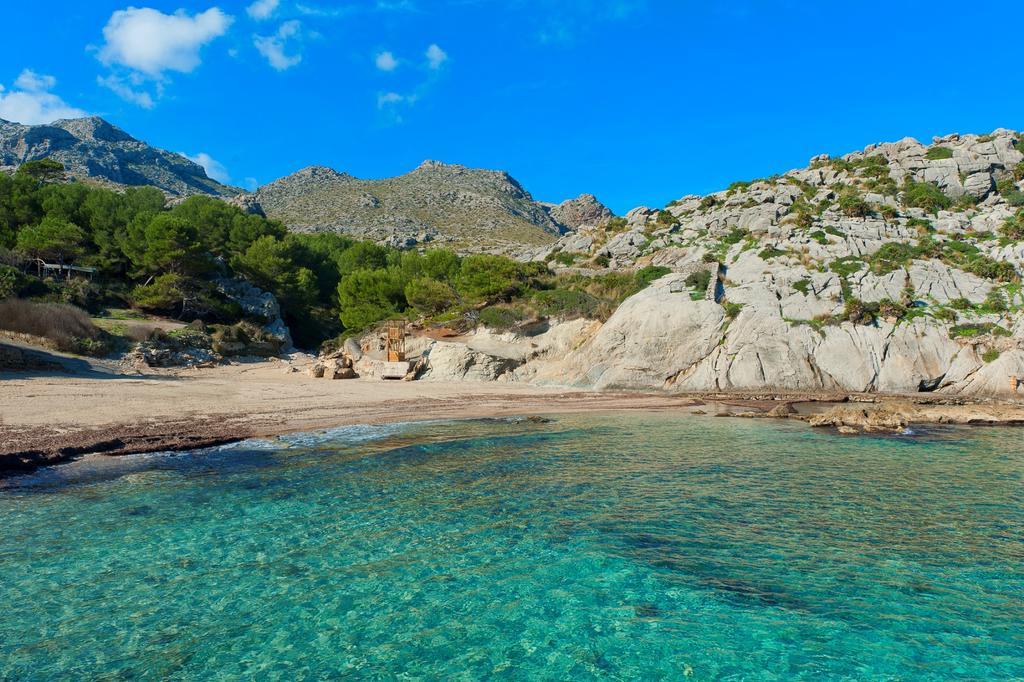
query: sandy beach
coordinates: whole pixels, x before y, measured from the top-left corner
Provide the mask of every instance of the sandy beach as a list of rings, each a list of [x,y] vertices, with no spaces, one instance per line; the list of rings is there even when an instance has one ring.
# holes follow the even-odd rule
[[[286,362],[272,361],[200,369],[148,370],[144,374],[62,373],[0,373],[0,470],[28,470],[90,452],[117,454],[208,446],[248,438],[343,425],[453,418],[494,417],[577,411],[692,408],[701,402],[680,396],[589,392],[505,384],[382,381],[374,378],[334,381],[311,378],[301,371],[289,371]]]
[[[693,415],[793,418],[846,433],[858,431],[897,431],[909,424],[1024,424],[1024,408],[1015,403],[953,399],[931,394],[896,396],[837,394],[691,394],[599,392],[499,382],[410,382],[363,378],[336,381],[311,378],[305,371],[308,358],[228,364],[209,368],[126,370],[110,363],[88,362],[52,354],[68,371],[0,373],[0,476],[15,474],[92,453],[115,455],[206,447],[244,439],[347,425],[442,419],[523,416],[607,410],[672,410]]]

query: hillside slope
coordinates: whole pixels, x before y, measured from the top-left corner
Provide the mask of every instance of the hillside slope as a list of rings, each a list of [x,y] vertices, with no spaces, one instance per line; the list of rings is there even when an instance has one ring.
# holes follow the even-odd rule
[[[514,179],[505,172],[474,169],[427,160],[413,171],[397,177],[366,181],[322,166],[308,167],[260,188],[254,196],[269,216],[282,221],[291,228],[303,231],[337,231],[364,238],[390,241],[398,246],[426,242],[446,243],[462,250],[522,251],[523,245],[535,246],[553,243],[569,226],[557,222],[558,208],[540,204]],[[603,215],[607,210],[590,197],[599,208],[590,208],[588,215]]]
[[[217,196],[234,196],[240,191],[209,178],[201,166],[179,154],[158,149],[138,140],[119,128],[98,117],[59,120],[51,124],[31,126],[0,120],[0,166],[13,167],[25,162],[49,157],[64,164],[69,176],[74,179],[126,186],[152,185],[173,196],[184,196],[201,193]]]

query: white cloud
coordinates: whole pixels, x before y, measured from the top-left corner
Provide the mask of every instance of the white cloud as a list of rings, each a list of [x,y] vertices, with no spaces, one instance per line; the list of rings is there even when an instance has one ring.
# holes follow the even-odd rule
[[[201,62],[200,49],[216,38],[225,34],[234,19],[215,7],[190,17],[183,9],[169,15],[155,9],[130,7],[113,13],[103,30],[105,41],[99,52],[99,59],[108,66],[122,66],[158,79],[165,71],[192,72]]]
[[[267,36],[253,36],[254,44],[259,52],[263,55],[274,69],[282,71],[295,66],[301,62],[302,54],[287,54],[286,50],[289,39],[298,38],[301,27],[301,23],[295,19],[282,23],[275,35]]]
[[[252,177],[245,177],[243,184],[246,189],[250,191],[255,191],[259,186],[259,182],[256,178]]]
[[[30,69],[24,69],[15,81],[14,86],[23,90],[37,92],[51,90],[56,86],[56,78],[50,75],[41,75]]]
[[[24,69],[14,83],[16,89],[8,91],[0,84],[0,118],[30,125],[50,123],[59,119],[83,117],[88,114],[83,110],[70,106],[50,90],[56,86],[56,79],[52,76],[39,74],[29,69]]]
[[[377,54],[375,57],[376,68],[382,71],[389,72],[394,71],[397,67],[399,63],[391,51],[385,51]]]
[[[378,93],[377,103],[378,109],[384,109],[390,106],[401,104],[413,104],[418,100],[418,96],[414,94],[408,95],[403,95],[396,92]]]
[[[436,70],[440,68],[448,59],[447,53],[436,44],[431,44],[428,48],[425,54],[428,61],[429,68]]]
[[[186,157],[203,167],[209,177],[219,182],[227,184],[231,180],[230,175],[225,166],[208,154],[204,152],[200,152],[196,155],[182,154]]]
[[[126,79],[114,74],[106,76],[97,76],[97,83],[113,92],[123,99],[133,103],[145,109],[152,109],[155,105],[155,101],[152,95],[148,92],[137,89]],[[158,82],[157,87],[158,92],[162,92],[162,87]]]
[[[279,0],[257,0],[245,8],[247,13],[252,18],[258,20],[264,20],[270,18],[279,6]]]

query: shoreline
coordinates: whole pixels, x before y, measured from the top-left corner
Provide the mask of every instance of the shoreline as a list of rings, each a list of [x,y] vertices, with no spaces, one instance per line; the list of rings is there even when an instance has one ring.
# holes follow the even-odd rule
[[[108,456],[197,449],[244,440],[349,425],[608,411],[678,411],[679,415],[792,419],[843,434],[900,431],[911,425],[1024,425],[1024,403],[929,394],[898,395],[751,391],[700,393],[598,392],[507,383],[386,382],[373,378],[335,381],[311,379],[282,362],[265,362],[196,370],[164,370],[132,375],[0,374],[0,479],[93,454]]]

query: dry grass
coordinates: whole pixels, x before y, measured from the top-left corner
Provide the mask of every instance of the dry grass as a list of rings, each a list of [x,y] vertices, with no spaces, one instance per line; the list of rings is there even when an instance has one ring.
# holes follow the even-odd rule
[[[58,349],[68,351],[77,351],[81,349],[84,341],[99,341],[103,335],[102,331],[92,323],[88,313],[74,306],[54,303],[42,303],[19,299],[0,300],[0,330],[26,334],[47,339],[55,344]]]

